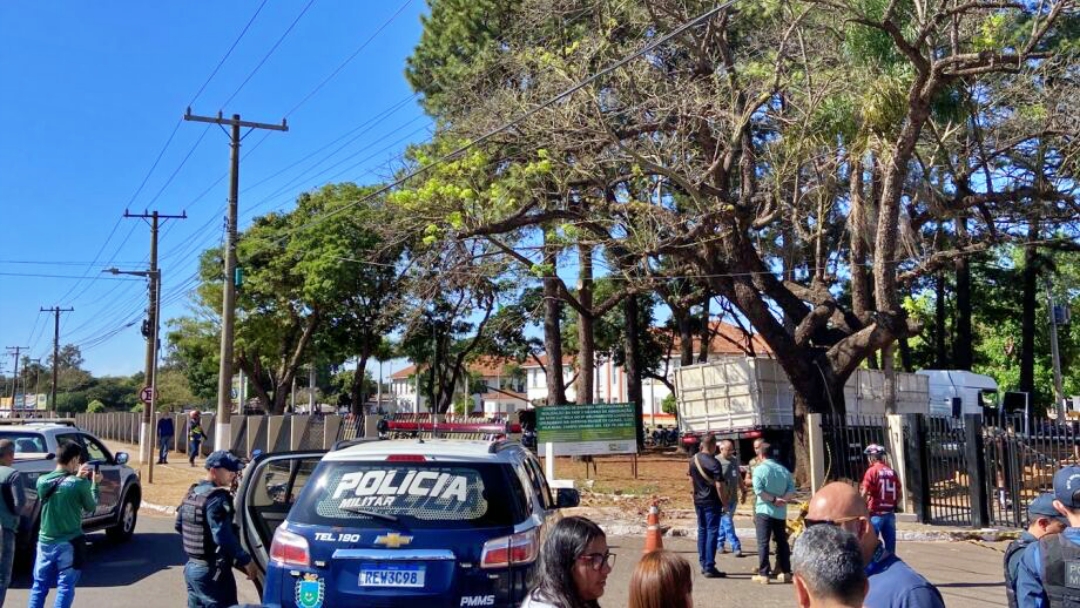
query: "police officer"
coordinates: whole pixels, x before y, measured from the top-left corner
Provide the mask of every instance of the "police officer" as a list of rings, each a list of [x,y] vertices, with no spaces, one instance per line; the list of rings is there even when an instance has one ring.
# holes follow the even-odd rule
[[[1009,544],[1005,551],[1004,562],[1004,571],[1008,603],[1010,608],[1018,608],[1016,593],[1017,577],[1024,550],[1033,543],[1037,543],[1042,537],[1051,534],[1058,534],[1068,527],[1068,521],[1064,516],[1057,512],[1053,505],[1054,494],[1046,493],[1039,496],[1028,505],[1028,529],[1022,533],[1018,539]]]
[[[250,579],[257,573],[251,557],[239,544],[234,527],[234,508],[230,491],[243,465],[239,459],[227,451],[220,450],[208,455],[205,464],[207,471],[206,479],[192,486],[178,510],[175,529],[182,534],[184,551],[189,558],[184,571],[188,594],[188,608],[222,608],[237,605],[237,587],[232,571],[233,565],[245,569]]]
[[[1055,474],[1053,480],[1054,509],[1069,521],[1069,527],[1059,534],[1045,536],[1026,548],[1021,559],[1017,580],[1017,600],[1020,608],[1080,608],[1080,466],[1073,465],[1064,467]]]

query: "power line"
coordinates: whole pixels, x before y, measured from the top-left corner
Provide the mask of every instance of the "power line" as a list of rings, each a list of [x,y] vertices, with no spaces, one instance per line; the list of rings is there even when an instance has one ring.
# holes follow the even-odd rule
[[[320,215],[297,227],[288,231],[274,242],[280,243],[296,232],[316,225],[355,206],[376,198],[439,165],[457,157],[476,146],[514,127],[544,109],[565,99],[604,76],[624,66],[677,36],[711,18],[734,4],[738,0],[730,0],[684,23],[603,69],[587,77],[569,88],[501,125],[441,156],[426,165],[416,168],[397,180],[354,202]]]
[[[193,106],[237,46],[268,2],[268,0],[263,0],[221,59],[187,105]]]
[[[388,19],[373,33],[347,58],[323,80],[285,114],[286,117],[290,116],[303,105],[329,82],[363,51],[387,26],[397,18],[413,0],[406,0],[389,19]]]
[[[227,106],[240,92],[255,75],[289,34],[314,3],[315,0],[309,0],[302,10],[275,43],[243,81],[221,106],[222,109]]]
[[[85,279],[86,275],[64,275],[54,274],[32,273],[24,273],[0,272],[0,276],[7,276],[33,278],[67,279],[80,280]],[[117,277],[99,277],[99,279],[106,280],[131,281],[135,279],[128,279]]]

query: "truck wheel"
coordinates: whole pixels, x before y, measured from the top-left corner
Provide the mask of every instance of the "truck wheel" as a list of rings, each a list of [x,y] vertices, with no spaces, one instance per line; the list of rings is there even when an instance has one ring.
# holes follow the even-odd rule
[[[120,510],[118,521],[114,526],[107,528],[106,533],[109,540],[116,542],[124,542],[130,540],[134,533],[137,521],[137,517],[138,507],[134,496],[129,495],[125,498]]]

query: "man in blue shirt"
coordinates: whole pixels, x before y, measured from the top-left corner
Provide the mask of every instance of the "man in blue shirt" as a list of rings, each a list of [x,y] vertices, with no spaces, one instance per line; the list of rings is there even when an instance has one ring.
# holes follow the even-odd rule
[[[777,550],[777,581],[783,583],[793,582],[790,560],[790,550],[786,528],[787,504],[795,490],[793,477],[786,467],[772,459],[769,444],[763,441],[758,449],[762,461],[754,470],[752,476],[752,488],[756,497],[755,510],[755,525],[759,556],[758,574],[753,577],[753,581],[769,584],[770,564],[769,546],[770,538],[776,542]]]
[[[1022,532],[1019,538],[1011,543],[1006,549],[1004,561],[1006,590],[1009,608],[1018,608],[1016,592],[1017,579],[1021,560],[1025,549],[1048,534],[1059,534],[1068,527],[1068,520],[1053,507],[1054,495],[1049,492],[1036,497],[1028,506],[1028,529]]]
[[[167,464],[167,458],[175,433],[175,428],[173,420],[171,407],[168,412],[162,413],[157,423],[157,428],[159,451],[159,457],[156,464]]]
[[[944,608],[944,603],[940,593],[932,584],[897,557],[888,553],[880,541],[871,523],[868,507],[856,488],[842,482],[835,482],[826,485],[812,497],[804,523],[808,528],[819,525],[836,525],[855,535],[859,541],[870,587],[863,604],[865,608]]]
[[[1021,559],[1017,577],[1017,598],[1020,608],[1051,608],[1080,606],[1080,466],[1065,466],[1057,472],[1053,479],[1054,509],[1068,520],[1069,526],[1060,534],[1046,536],[1027,547]]]

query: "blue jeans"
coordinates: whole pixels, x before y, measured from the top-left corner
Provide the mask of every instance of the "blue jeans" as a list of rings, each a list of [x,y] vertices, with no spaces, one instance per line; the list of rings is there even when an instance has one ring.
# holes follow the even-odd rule
[[[236,582],[230,567],[200,560],[190,559],[184,567],[184,577],[188,592],[188,608],[225,608],[234,606],[238,603]]]
[[[880,537],[886,550],[891,554],[895,555],[896,547],[896,525],[894,512],[889,514],[875,515],[871,516],[871,522],[876,532]]]
[[[33,575],[33,584],[30,594],[28,608],[43,608],[46,598],[51,587],[57,586],[54,608],[69,608],[73,604],[75,587],[82,572],[73,568],[74,548],[70,542],[63,542],[48,544],[39,542],[37,546],[37,554]]]
[[[695,505],[698,527],[698,544],[699,564],[704,572],[715,567],[715,560],[720,532],[720,523],[722,512],[721,507],[712,505]]]
[[[194,464],[196,458],[199,454],[201,445],[201,440],[190,440],[188,448],[188,458],[190,463]]]
[[[10,585],[16,540],[16,532],[3,527],[2,536],[0,539],[0,606],[4,605],[7,590]]]
[[[172,434],[159,437],[159,462],[163,463],[166,462],[173,438]]]
[[[718,549],[723,550],[729,536],[732,550],[735,554],[742,551],[741,546],[741,542],[736,534],[733,521],[734,510],[734,506],[729,510],[725,509],[722,513],[720,521],[718,540]]]

